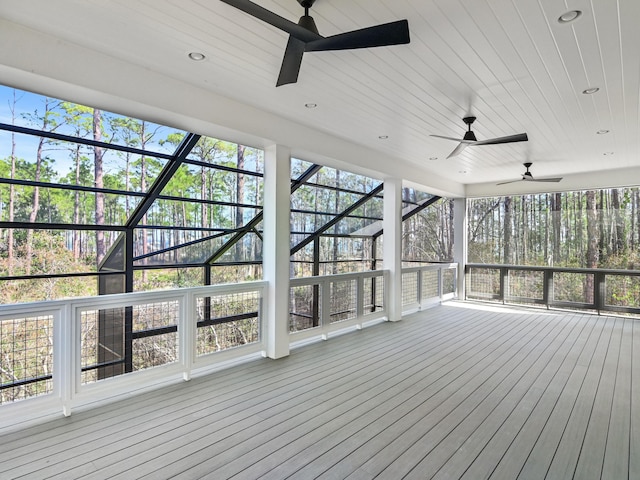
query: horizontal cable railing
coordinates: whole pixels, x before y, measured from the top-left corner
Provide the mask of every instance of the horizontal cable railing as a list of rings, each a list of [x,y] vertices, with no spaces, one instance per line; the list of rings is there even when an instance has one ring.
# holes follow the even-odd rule
[[[633,314],[640,314],[640,270],[568,268],[541,266],[524,266],[485,264],[467,264],[465,271],[466,298],[511,303],[533,304],[556,308],[585,309],[600,312],[611,312]]]
[[[424,266],[404,268],[402,270],[402,300],[403,312],[415,311],[441,302],[452,298],[457,297],[457,279],[458,263],[438,263]]]

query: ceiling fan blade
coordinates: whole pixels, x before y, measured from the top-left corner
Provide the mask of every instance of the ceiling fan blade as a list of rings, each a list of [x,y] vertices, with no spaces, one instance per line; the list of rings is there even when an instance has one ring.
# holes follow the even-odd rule
[[[455,141],[459,143],[466,143],[470,144],[475,142],[471,141],[470,141],[458,138],[451,137],[438,135],[433,135],[433,134],[429,136],[445,139]]]
[[[290,35],[287,45],[284,56],[276,86],[278,87],[287,84],[296,83],[297,81],[304,52],[305,47],[305,43],[291,36]]]
[[[405,44],[410,43],[409,29],[407,20],[401,20],[388,23],[343,33],[323,38],[308,42],[306,46],[306,52],[317,51],[324,51],[354,49]]]
[[[522,180],[516,180],[508,181],[495,184],[497,185],[502,185],[514,183],[520,182],[524,180],[525,179],[520,179]]]
[[[458,155],[470,144],[464,142],[460,142],[456,148],[447,156],[447,159]]]
[[[238,9],[248,14],[273,26],[288,33],[292,36],[304,42],[309,42],[325,38],[313,32],[252,2],[248,0],[221,0],[221,1]]]
[[[517,142],[528,141],[528,137],[526,133],[517,134],[508,136],[494,138],[492,139],[482,140],[474,142],[474,145],[489,145],[494,144],[513,143]]]
[[[554,177],[552,178],[537,178],[532,180],[532,181],[539,182],[549,182],[556,183],[561,181],[563,177]]]

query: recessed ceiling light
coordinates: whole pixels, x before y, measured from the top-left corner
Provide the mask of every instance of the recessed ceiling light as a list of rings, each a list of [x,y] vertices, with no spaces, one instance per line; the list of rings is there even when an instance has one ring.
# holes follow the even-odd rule
[[[605,156],[609,156],[614,155],[614,152],[604,152],[603,155]]]
[[[389,138],[389,136],[387,135],[381,135],[377,137],[380,138],[378,139],[385,140]]]
[[[190,52],[188,55],[189,58],[194,61],[201,61],[205,59],[206,58],[205,55],[199,52]]]
[[[597,87],[590,87],[592,88],[588,88],[582,91],[583,94],[588,95],[593,94],[599,91],[599,88]]]
[[[466,174],[469,173],[465,170],[460,170],[459,173],[462,174]]]
[[[433,161],[438,160],[438,157],[429,157],[429,160]]]
[[[607,134],[611,131],[604,129],[602,129],[595,132],[599,135],[602,135]]]
[[[317,107],[318,105],[315,103],[306,103],[305,106],[307,108],[312,109]]]
[[[562,24],[570,23],[576,20],[582,15],[582,11],[578,10],[572,10],[563,14],[558,18],[558,22]]]

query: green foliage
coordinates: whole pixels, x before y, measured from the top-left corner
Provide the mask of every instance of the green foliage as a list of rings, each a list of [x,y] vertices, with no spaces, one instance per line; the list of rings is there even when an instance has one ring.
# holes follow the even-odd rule
[[[102,146],[99,159],[95,146],[25,135],[12,135],[20,157],[7,155],[6,145],[0,145],[0,177],[54,184],[16,185],[0,184],[0,221],[50,223],[68,225],[69,230],[0,229],[0,274],[14,276],[82,272],[95,269],[98,238],[108,246],[118,236],[118,232],[75,229],[75,225],[90,225],[96,223],[99,209],[105,225],[124,225],[142,198],[134,193],[147,192],[167,163],[154,152],[174,153],[185,137],[185,133],[145,121],[100,111],[99,139],[106,144],[121,145],[134,148],[139,151],[121,151]],[[188,157],[198,165],[183,164],[161,194],[175,199],[158,199],[143,217],[136,230],[135,255],[144,255],[209,235],[198,228],[236,228],[255,216],[261,209],[216,205],[212,202],[232,203],[239,200],[246,204],[262,205],[262,177],[227,171],[216,167],[241,168],[245,171],[263,172],[263,153],[258,150],[203,136]],[[95,141],[94,108],[22,92],[12,101],[15,90],[0,87],[0,93],[6,95],[15,122],[30,127]],[[17,280],[5,283],[0,301],[8,302],[95,293],[95,277],[88,280],[49,279],[46,288],[41,280]],[[174,269],[162,272],[148,271],[139,275],[136,288],[145,289],[201,285],[201,272],[194,274],[194,269]],[[262,254],[259,235],[249,235],[237,255],[250,260]],[[182,251],[189,255],[190,248],[184,248],[164,257],[180,263]],[[98,182],[97,167],[102,171],[100,185],[114,193],[90,191]],[[206,245],[218,245],[221,241],[210,241]],[[77,188],[53,188],[59,186],[81,187]]]
[[[639,264],[640,238],[639,218],[640,206],[640,189],[635,188],[601,190],[593,193],[596,199],[595,225],[590,232],[588,228],[591,221],[587,211],[587,193],[581,191],[556,194],[545,194],[469,200],[468,217],[469,230],[468,253],[470,262],[475,263],[533,265],[551,265],[561,267],[588,267],[589,239],[597,246],[598,268],[611,268],[634,269]]]

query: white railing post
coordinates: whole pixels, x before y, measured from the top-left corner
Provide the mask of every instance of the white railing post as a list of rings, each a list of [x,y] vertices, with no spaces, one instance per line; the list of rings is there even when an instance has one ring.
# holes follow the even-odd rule
[[[356,280],[356,318],[362,319],[364,312],[364,286],[365,276],[358,276]],[[362,323],[358,323],[357,328],[362,330]]]
[[[61,403],[63,415],[67,417],[71,415],[71,405],[74,387],[74,382],[75,362],[79,361],[79,357],[77,354],[77,347],[74,341],[75,335],[74,320],[70,303],[65,303],[54,315],[53,367],[53,380],[54,390],[59,397]]]
[[[183,379],[188,382],[191,378],[191,372],[195,357],[197,328],[196,324],[197,320],[197,304],[194,293],[190,293],[183,296],[180,302],[179,316],[178,321],[178,334],[180,357],[183,370]]]
[[[423,278],[423,270],[419,270],[418,269],[417,274],[416,289],[417,287],[416,297],[418,308],[421,309],[422,307],[422,292],[423,284],[422,286]]]
[[[331,281],[326,279],[322,279],[320,284],[321,294],[321,307],[320,324],[322,335],[322,340],[327,340],[329,335],[330,318],[331,308],[331,297],[330,292],[331,288]]]

